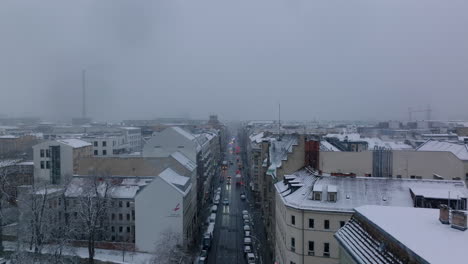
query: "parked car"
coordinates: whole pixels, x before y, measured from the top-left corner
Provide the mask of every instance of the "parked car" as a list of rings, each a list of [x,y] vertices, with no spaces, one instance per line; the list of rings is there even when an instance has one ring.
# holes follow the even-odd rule
[[[243,231],[250,231],[251,229],[249,225],[244,225],[243,229],[245,230]]]
[[[249,225],[250,224],[250,220],[248,219],[244,219],[244,225]]]
[[[244,215],[248,215],[248,211],[247,210],[243,210],[242,213]]]
[[[256,259],[254,254],[252,253],[248,253],[246,257],[247,258],[247,262],[248,264],[252,264],[256,263]]]
[[[250,218],[248,214],[244,214],[243,216],[243,220],[249,220]]]
[[[244,234],[245,237],[251,237],[251,231],[245,231]]]
[[[224,198],[223,203],[225,205],[229,205],[229,200],[226,198]]]
[[[250,237],[245,237],[244,240],[244,245],[252,245],[252,241]]]
[[[216,213],[217,211],[217,205],[213,205],[211,208],[211,211],[212,213]]]
[[[216,214],[214,213],[212,213],[209,218],[209,221],[210,223],[215,222],[216,218]]]
[[[244,245],[244,252],[245,254],[252,253],[252,249],[251,246],[246,245],[245,247]]]
[[[219,200],[217,199],[214,200],[214,205],[219,205]]]
[[[241,194],[240,196],[241,200],[245,200],[246,198],[245,194]]]

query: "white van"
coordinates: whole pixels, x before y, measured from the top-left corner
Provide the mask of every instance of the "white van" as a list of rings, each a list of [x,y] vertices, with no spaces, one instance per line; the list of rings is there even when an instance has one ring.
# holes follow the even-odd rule
[[[217,211],[217,205],[213,205],[211,208],[211,211],[212,213],[216,213]]]
[[[252,253],[248,253],[246,257],[247,258],[247,262],[248,264],[252,264],[256,263],[256,259],[254,254]]]

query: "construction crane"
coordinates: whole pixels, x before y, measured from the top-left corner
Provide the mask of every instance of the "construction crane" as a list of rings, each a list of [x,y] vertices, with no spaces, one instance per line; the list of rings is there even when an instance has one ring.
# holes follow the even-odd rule
[[[408,108],[409,121],[411,122],[412,120],[412,114],[414,113],[425,112],[426,114],[426,120],[431,120],[431,114],[432,110],[430,105],[428,105],[426,109],[413,110],[412,108]]]

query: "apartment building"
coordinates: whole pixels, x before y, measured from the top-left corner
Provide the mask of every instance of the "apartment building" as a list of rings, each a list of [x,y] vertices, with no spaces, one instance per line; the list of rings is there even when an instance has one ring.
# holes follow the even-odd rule
[[[91,143],[77,139],[59,139],[61,140],[46,141],[33,146],[34,178],[36,180],[49,182],[52,184],[60,184],[65,177],[71,177],[78,168],[78,162],[80,159],[92,156],[93,150]]]
[[[323,264],[340,263],[339,246],[333,235],[349,221],[354,212],[354,208],[365,205],[372,205],[437,208],[441,205],[449,203],[451,208],[459,208],[466,210],[468,194],[465,183],[461,181],[431,180],[423,179],[397,179],[366,177],[341,177],[318,175],[309,168],[305,168],[290,175],[285,175],[282,181],[278,181],[275,185],[276,204],[275,217],[275,261],[282,263],[295,264],[318,263]]]
[[[34,136],[30,135],[23,135],[19,136],[15,135],[0,135],[0,158],[15,158],[26,155],[31,156],[32,146],[38,143],[39,140]]]
[[[354,214],[348,223],[334,235],[339,244],[339,264],[366,264],[381,263],[385,264],[402,263],[431,263],[435,264],[456,263],[466,263],[465,247],[468,242],[467,221],[466,211],[451,210],[443,205],[439,210],[431,209],[369,205],[356,208]]]
[[[319,165],[318,169],[326,173],[353,173],[359,175],[366,175],[375,177],[379,177],[376,169],[380,169],[387,172],[382,173],[380,177],[427,179],[468,180],[468,149],[466,144],[429,140],[414,150],[398,150],[388,149],[384,150],[380,149],[369,151],[352,152],[330,149],[320,152]]]
[[[89,135],[80,138],[83,140],[93,144],[93,155],[101,157],[114,156],[125,154],[130,152],[130,145],[127,141],[125,135],[121,134],[105,134],[101,135],[95,135],[93,136]]]
[[[10,203],[15,204],[18,193],[18,186],[25,185],[30,185],[33,181],[33,177],[34,165],[32,161],[12,160],[0,160],[0,176],[2,183],[2,191],[6,194],[7,199]]]

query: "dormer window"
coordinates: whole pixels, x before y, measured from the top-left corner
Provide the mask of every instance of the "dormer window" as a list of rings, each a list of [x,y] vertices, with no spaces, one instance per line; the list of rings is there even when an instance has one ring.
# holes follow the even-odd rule
[[[337,186],[335,185],[328,185],[327,188],[327,195],[328,193],[327,200],[330,202],[336,202],[337,200]]]
[[[314,192],[314,196],[313,199],[316,200],[320,201],[321,199],[321,192]]]

